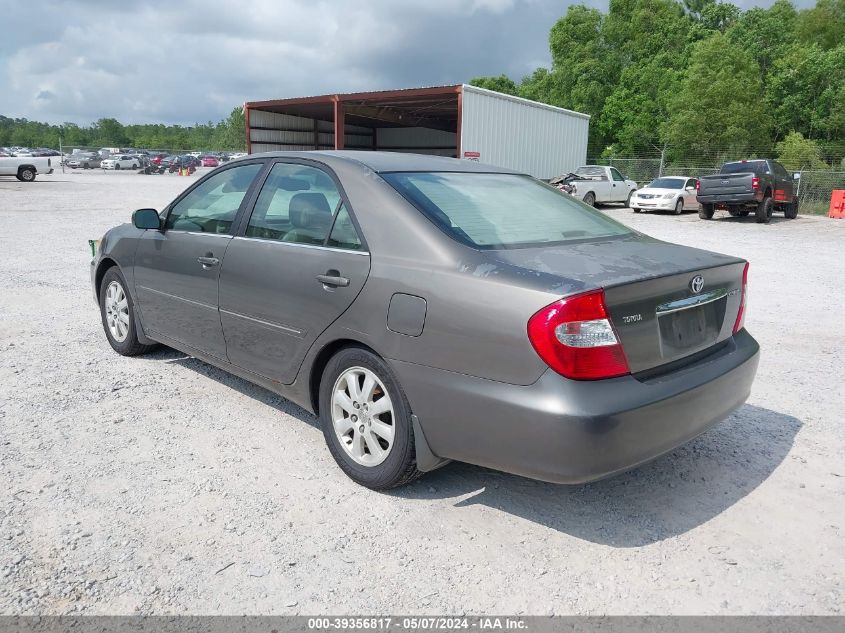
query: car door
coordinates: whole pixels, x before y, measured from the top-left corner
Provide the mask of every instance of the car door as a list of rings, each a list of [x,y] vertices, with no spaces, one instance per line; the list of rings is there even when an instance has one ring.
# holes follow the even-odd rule
[[[776,180],[775,187],[774,197],[776,201],[791,201],[793,193],[793,180],[789,175],[785,168],[779,163],[772,161],[774,175]]]
[[[607,199],[608,202],[613,202],[626,201],[629,192],[629,188],[624,178],[616,168],[610,166],[611,180],[611,184],[609,196]]]
[[[333,174],[316,163],[277,161],[268,174],[249,217],[245,217],[238,235],[232,240],[224,258],[220,278],[220,313],[230,362],[258,375],[286,384],[292,383],[307,351],[316,338],[347,309],[363,287],[369,272],[370,258],[345,195]]]
[[[697,182],[695,178],[691,178],[686,180],[684,195],[684,205],[685,209],[697,209],[698,205],[697,199],[696,182]]]
[[[135,255],[134,280],[137,300],[145,329],[154,337],[160,335],[224,360],[226,347],[218,310],[218,280],[221,262],[232,237],[237,215],[255,178],[264,166],[263,160],[235,166],[204,178],[171,205],[165,217],[162,230],[147,230],[141,238]]]

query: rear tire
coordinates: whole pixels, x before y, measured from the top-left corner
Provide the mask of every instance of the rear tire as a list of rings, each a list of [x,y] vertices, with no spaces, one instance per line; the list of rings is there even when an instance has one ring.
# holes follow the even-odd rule
[[[698,214],[700,219],[708,220],[712,219],[715,210],[713,204],[705,204],[703,203],[699,205],[699,210]]]
[[[588,205],[594,207],[596,206],[596,201],[595,194],[591,192],[589,192],[583,197],[583,202]]]
[[[122,274],[116,265],[106,271],[100,283],[99,300],[101,315],[101,319],[106,337],[112,348],[118,353],[124,356],[134,356],[146,353],[156,346],[141,344],[138,339],[135,325],[134,304]]]
[[[793,219],[797,218],[798,214],[799,204],[799,199],[795,196],[794,196],[791,204],[784,209],[784,214],[787,219]]]
[[[36,173],[34,169],[30,167],[21,167],[18,171],[17,175],[17,179],[23,182],[33,182],[36,177]]]
[[[632,208],[633,212],[636,213],[641,213],[641,209],[639,208]]]
[[[359,347],[347,347],[339,351],[326,365],[321,379],[319,405],[321,425],[328,448],[339,467],[355,482],[373,490],[386,490],[407,484],[422,474],[417,468],[411,410],[405,394],[389,366],[378,355]],[[386,398],[389,409],[376,414],[362,413]],[[379,422],[381,429],[391,429],[392,437],[386,440],[384,432],[374,432]],[[379,450],[387,451],[387,455],[379,458]],[[370,450],[371,442],[378,442],[373,447],[376,451]],[[368,380],[372,386],[367,389]],[[351,382],[355,384],[355,394]]]
[[[759,204],[756,210],[757,223],[768,223],[770,222],[774,206],[773,201],[771,197],[765,197]]]
[[[116,170],[120,170],[121,168],[120,164],[115,164],[114,169]]]
[[[684,203],[683,199],[678,199],[675,206],[674,213],[676,215],[680,215],[683,213],[684,207]]]

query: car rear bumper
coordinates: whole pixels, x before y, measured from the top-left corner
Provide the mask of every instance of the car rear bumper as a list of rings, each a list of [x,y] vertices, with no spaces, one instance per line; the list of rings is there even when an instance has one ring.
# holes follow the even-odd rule
[[[697,195],[697,201],[702,204],[756,204],[762,201],[763,197],[763,192],[751,193],[747,192],[742,193],[728,194]]]
[[[758,365],[759,345],[744,329],[715,352],[671,373],[646,379],[629,376],[597,381],[572,381],[549,370],[535,383],[527,386],[510,385],[405,362],[391,361],[432,451],[441,458],[467,462],[541,480],[558,483],[579,483],[600,479],[645,463],[696,437],[725,418],[747,399]]]

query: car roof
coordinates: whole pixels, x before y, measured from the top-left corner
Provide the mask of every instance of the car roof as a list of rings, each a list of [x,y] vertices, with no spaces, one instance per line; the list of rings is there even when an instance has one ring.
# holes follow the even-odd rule
[[[239,160],[261,157],[298,158],[315,160],[320,160],[329,164],[336,162],[356,163],[378,173],[431,171],[440,172],[513,173],[522,173],[504,168],[473,161],[437,156],[399,152],[375,151],[331,150],[329,151],[308,151],[288,152],[282,151],[251,154]]]

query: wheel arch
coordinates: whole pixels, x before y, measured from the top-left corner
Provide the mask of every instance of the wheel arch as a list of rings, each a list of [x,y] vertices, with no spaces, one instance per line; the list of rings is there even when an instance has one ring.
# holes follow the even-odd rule
[[[350,338],[341,338],[332,341],[324,345],[317,354],[312,363],[309,371],[308,396],[313,410],[316,415],[319,415],[319,395],[321,378],[324,370],[331,358],[343,349],[350,347],[356,347],[364,349],[382,358],[380,354],[370,346],[358,340]]]
[[[100,296],[100,288],[102,280],[106,273],[110,268],[118,266],[116,261],[109,257],[103,257],[99,263],[95,275],[95,288],[96,296],[99,302]]]

